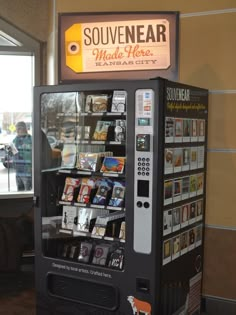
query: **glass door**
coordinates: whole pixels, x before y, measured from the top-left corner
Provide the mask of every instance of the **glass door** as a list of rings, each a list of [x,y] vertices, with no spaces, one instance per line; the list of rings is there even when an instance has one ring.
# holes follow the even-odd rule
[[[51,93],[41,94],[41,119],[42,167],[41,174],[42,178],[41,187],[42,231],[42,238],[43,252],[45,256],[69,260],[79,263],[123,270],[124,262],[125,229],[126,153],[126,106],[127,92],[122,90],[94,90],[90,91]]]

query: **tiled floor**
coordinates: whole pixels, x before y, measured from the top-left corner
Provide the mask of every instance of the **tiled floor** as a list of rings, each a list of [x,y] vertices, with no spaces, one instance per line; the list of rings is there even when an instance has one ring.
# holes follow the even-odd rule
[[[0,273],[0,315],[35,315],[35,301],[34,278],[34,272],[20,272],[18,273]]]
[[[0,301],[0,305],[1,303],[0,310],[0,314],[3,315],[36,315],[35,308],[35,298],[34,291],[32,290],[27,290],[29,291],[24,291],[16,295],[3,298],[1,296]]]

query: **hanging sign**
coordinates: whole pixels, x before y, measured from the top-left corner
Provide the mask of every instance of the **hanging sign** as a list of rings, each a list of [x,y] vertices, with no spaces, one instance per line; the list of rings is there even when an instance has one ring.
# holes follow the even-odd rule
[[[172,13],[144,15],[140,14],[120,14],[92,15],[84,16],[86,15],[65,14],[60,16],[60,27],[59,48],[60,62],[59,67],[60,81],[83,78],[92,78],[96,73],[101,78],[106,78],[105,73],[112,73],[114,79],[114,73],[119,73],[118,78],[127,78],[127,72],[135,72],[139,71],[146,72],[168,71],[176,74],[177,67],[176,60],[177,49],[176,48],[176,38],[177,16]]]
[[[170,65],[170,51],[169,28],[169,24],[168,20],[142,20],[138,21],[132,21],[95,23],[73,24],[65,33],[66,65],[76,72],[90,72],[113,71],[119,71],[138,70],[159,69],[167,69]]]

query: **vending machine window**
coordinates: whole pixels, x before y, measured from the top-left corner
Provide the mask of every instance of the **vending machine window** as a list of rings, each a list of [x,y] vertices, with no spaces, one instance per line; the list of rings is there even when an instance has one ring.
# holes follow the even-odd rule
[[[51,159],[44,161],[42,172],[42,190],[46,187],[42,201],[42,234],[43,238],[42,249],[45,256],[54,257],[76,262],[116,269],[121,272],[124,268],[125,212],[126,183],[125,179],[126,159],[126,90],[116,91],[107,90],[99,91],[88,91],[53,93],[42,93],[41,98],[41,132],[45,135],[44,142],[51,136],[56,137],[57,145],[51,148]],[[117,257],[119,257],[119,262],[117,265]]]

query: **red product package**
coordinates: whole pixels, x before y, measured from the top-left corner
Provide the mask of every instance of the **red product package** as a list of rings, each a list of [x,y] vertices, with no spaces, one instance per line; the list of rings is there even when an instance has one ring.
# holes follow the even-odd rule
[[[74,193],[75,189],[79,187],[80,183],[80,181],[79,179],[67,177],[65,183],[63,192],[61,200],[66,201],[73,201]]]

